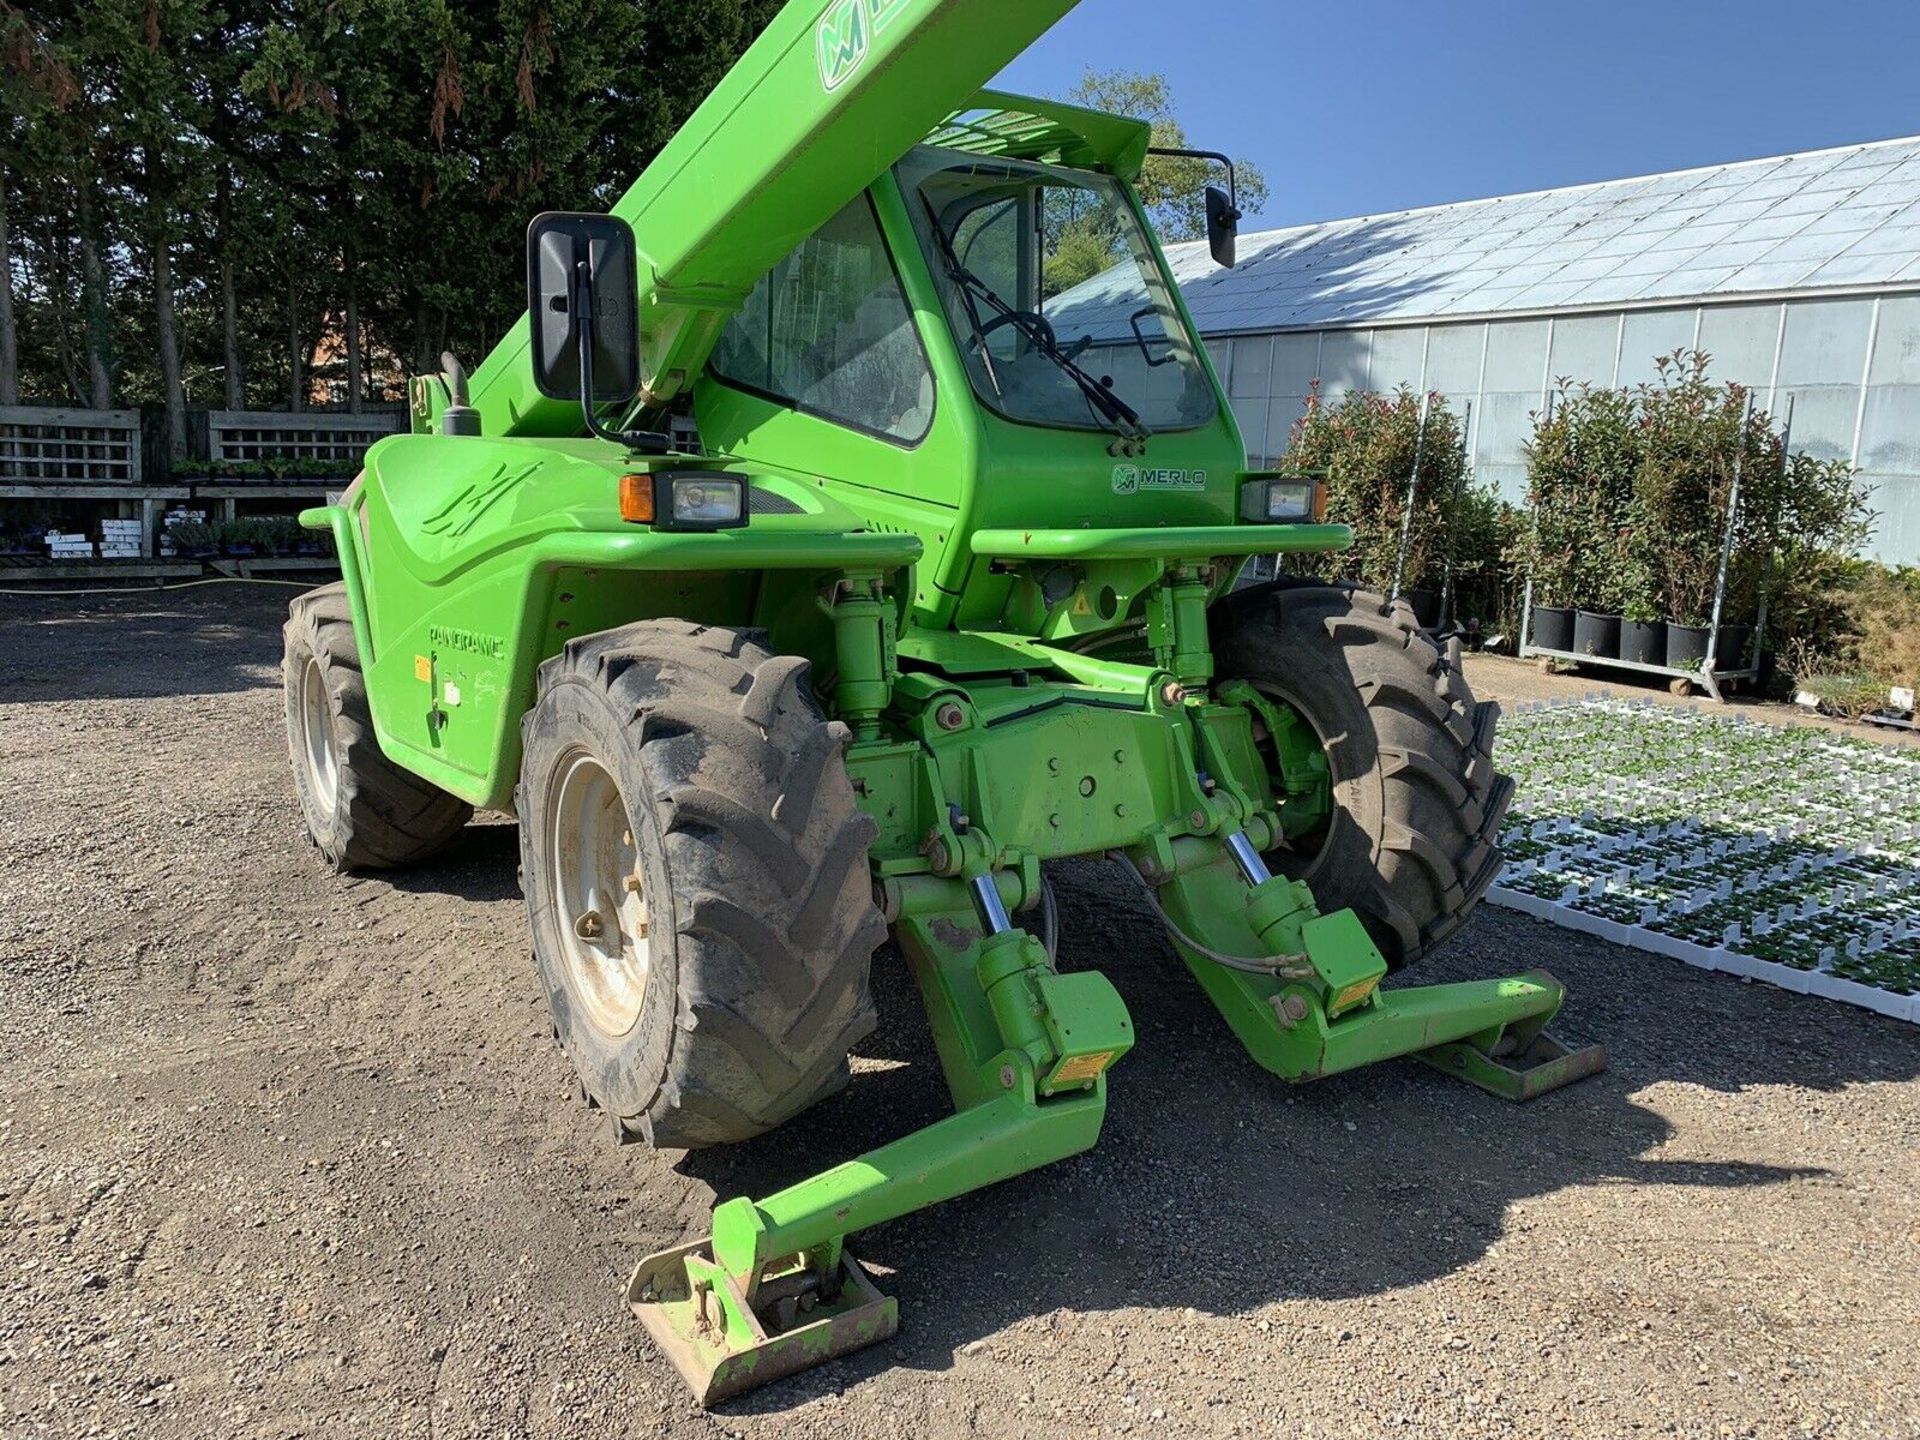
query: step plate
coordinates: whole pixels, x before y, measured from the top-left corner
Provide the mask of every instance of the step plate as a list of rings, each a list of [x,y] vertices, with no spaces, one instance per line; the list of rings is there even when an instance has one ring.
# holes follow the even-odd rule
[[[793,1314],[792,1322],[778,1329],[753,1312],[735,1286],[730,1297],[750,1328],[751,1338],[729,1340],[724,1326],[710,1321],[721,1301],[708,1296],[706,1317],[698,1304],[686,1260],[712,1263],[709,1238],[651,1255],[640,1262],[626,1288],[629,1306],[665,1357],[673,1364],[702,1406],[711,1406],[744,1392],[894,1336],[898,1328],[898,1301],[880,1292],[857,1261],[843,1253],[835,1297]]]

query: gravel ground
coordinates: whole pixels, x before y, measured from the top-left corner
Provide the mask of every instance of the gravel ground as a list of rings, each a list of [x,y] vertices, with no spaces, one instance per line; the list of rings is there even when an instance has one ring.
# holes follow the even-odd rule
[[[911,983],[890,951],[875,960],[882,1019],[850,1090],[759,1143],[690,1157],[615,1146],[573,1093],[528,965],[511,827],[479,822],[444,861],[406,876],[341,880],[325,873],[301,835],[285,771],[276,656],[286,590],[231,585],[144,598],[0,600],[0,1435],[213,1436],[1071,1435],[1918,1436],[1920,1419],[1920,1029],[1652,959],[1489,908],[1424,973],[1451,979],[1546,963],[1572,987],[1562,1034],[1611,1046],[1610,1073],[1519,1109],[1403,1061],[1292,1092],[1249,1063],[1114,875],[1091,863],[1061,873],[1065,966],[1105,963],[1137,1019],[1140,1045],[1117,1070],[1104,1142],[1092,1153],[861,1236],[853,1246],[902,1302],[899,1339],[702,1415],[618,1301],[636,1255],[700,1232],[715,1198],[770,1189],[943,1113],[944,1091]]]

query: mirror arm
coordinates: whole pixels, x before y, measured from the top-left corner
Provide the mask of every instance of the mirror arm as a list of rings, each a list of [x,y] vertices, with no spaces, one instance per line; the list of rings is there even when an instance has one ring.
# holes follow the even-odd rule
[[[1229,156],[1222,152],[1208,150],[1168,147],[1150,147],[1147,154],[1177,158],[1202,159],[1214,161],[1223,167],[1226,173],[1229,199],[1234,208],[1238,209],[1236,180],[1233,162]]]
[[[589,261],[583,258],[575,263],[574,304],[577,324],[581,403],[585,425],[592,436],[617,443],[633,451],[652,454],[666,454],[672,449],[672,439],[668,434],[654,431],[615,431],[602,425],[595,414],[592,359],[593,349],[593,293]]]

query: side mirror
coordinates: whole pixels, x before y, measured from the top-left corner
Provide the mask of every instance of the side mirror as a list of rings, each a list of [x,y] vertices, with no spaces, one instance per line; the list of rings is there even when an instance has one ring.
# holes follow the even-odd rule
[[[596,404],[617,404],[630,400],[639,388],[640,373],[636,245],[628,223],[607,214],[548,212],[536,216],[528,228],[528,309],[534,380],[539,393],[551,399]]]
[[[1237,256],[1237,227],[1241,212],[1227,193],[1210,185],[1205,192],[1205,205],[1207,234],[1210,251],[1215,263],[1223,268],[1234,268]]]

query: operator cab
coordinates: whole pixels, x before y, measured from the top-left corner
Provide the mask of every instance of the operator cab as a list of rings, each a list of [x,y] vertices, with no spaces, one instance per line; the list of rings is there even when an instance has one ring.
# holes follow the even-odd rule
[[[1178,431],[1204,424],[1217,413],[1214,392],[1165,272],[1124,188],[1111,176],[1022,160],[990,158],[922,145],[894,171],[974,391],[983,406],[1017,423],[1065,428]]]

